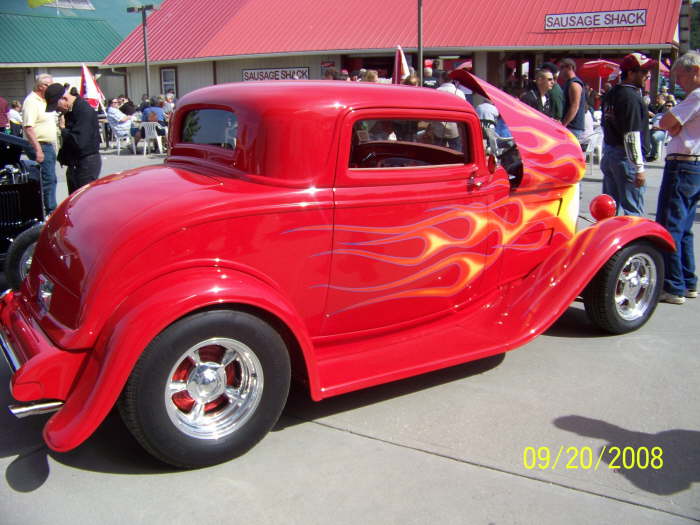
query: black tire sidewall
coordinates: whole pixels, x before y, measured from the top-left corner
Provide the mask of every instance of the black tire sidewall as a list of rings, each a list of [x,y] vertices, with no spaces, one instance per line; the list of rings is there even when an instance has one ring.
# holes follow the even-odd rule
[[[618,334],[626,333],[637,329],[644,325],[655,311],[663,285],[664,273],[664,265],[662,255],[654,245],[644,240],[627,245],[617,253],[613,262],[609,267],[603,269],[602,275],[597,276],[596,280],[600,279],[598,286],[602,288],[597,291],[604,296],[597,299],[605,302],[603,310],[607,318],[603,324],[594,320],[599,327]],[[656,267],[656,283],[655,288],[649,300],[649,306],[643,315],[633,320],[623,319],[618,312],[615,302],[615,294],[619,276],[627,260],[635,254],[643,254],[652,259]],[[596,293],[595,289],[591,290],[591,294]]]
[[[138,362],[129,386],[134,394],[127,403],[132,403],[131,409],[140,434],[136,439],[145,440],[146,448],[162,460],[173,465],[189,467],[207,466],[229,460],[246,452],[268,433],[278,419],[288,395],[290,379],[290,361],[283,340],[269,325],[257,317],[244,312],[224,311],[211,311],[192,315],[177,322],[166,329],[150,344]],[[204,340],[214,337],[229,337],[240,341],[248,346],[256,355],[262,365],[264,385],[260,401],[254,412],[243,426],[223,438],[215,439],[198,439],[183,433],[174,424],[168,415],[165,406],[164,394],[170,371],[188,349]]]
[[[4,270],[8,286],[14,290],[18,290],[22,282],[19,265],[22,257],[29,247],[37,242],[44,223],[39,223],[20,233],[13,241],[10,246],[6,255]]]

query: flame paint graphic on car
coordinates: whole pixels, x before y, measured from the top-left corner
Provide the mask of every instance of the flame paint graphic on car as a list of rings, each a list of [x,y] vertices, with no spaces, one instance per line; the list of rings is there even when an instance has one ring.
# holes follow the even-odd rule
[[[579,195],[574,187],[559,193],[560,198],[529,204],[523,199],[509,197],[489,207],[483,204],[442,206],[433,209],[434,215],[411,224],[395,226],[374,227],[357,225],[335,225],[335,231],[371,237],[367,240],[343,243],[332,252],[322,252],[315,256],[345,255],[384,265],[416,269],[412,273],[394,280],[368,286],[347,286],[320,284],[331,289],[356,294],[367,294],[373,297],[354,302],[330,314],[335,314],[368,305],[396,299],[427,297],[453,297],[472,283],[501,257],[505,249],[520,251],[535,251],[543,249],[552,242],[551,234],[529,235],[533,230],[554,231],[561,242],[573,237],[575,220],[569,220],[568,211]],[[421,286],[420,281],[443,272],[449,269],[456,269],[457,273],[450,283],[442,285]],[[419,240],[414,251],[409,254],[390,251],[392,245],[405,247],[407,242]],[[453,229],[459,224],[466,233],[461,236],[450,235],[442,226],[450,222]],[[333,226],[306,227],[295,231],[332,229]]]

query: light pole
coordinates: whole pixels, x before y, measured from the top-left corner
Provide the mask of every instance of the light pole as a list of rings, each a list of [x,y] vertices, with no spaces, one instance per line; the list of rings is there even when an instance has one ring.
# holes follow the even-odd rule
[[[144,49],[144,57],[146,81],[146,93],[150,98],[150,75],[148,59],[147,27],[147,11],[155,9],[153,4],[147,4],[143,5],[127,7],[127,12],[131,13],[136,12],[141,12],[142,16],[143,43]]]
[[[422,0],[418,0],[418,68],[419,72],[420,86],[423,86],[424,75],[423,58],[423,36],[422,34],[423,4]]]

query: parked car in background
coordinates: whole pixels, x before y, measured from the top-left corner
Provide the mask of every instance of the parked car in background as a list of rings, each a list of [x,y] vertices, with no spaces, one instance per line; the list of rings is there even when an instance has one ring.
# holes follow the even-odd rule
[[[38,164],[30,160],[21,160],[22,152],[31,152],[34,148],[24,139],[10,134],[0,133],[0,261],[3,265],[10,286],[18,288],[21,281],[26,275],[30,264],[35,244],[44,219],[40,172]]]
[[[580,180],[586,170],[581,148],[565,128],[466,72],[460,81],[498,106],[518,146],[505,163],[486,153],[480,121],[471,105],[448,93],[416,87],[305,81],[226,84],[197,90],[181,98],[170,126],[170,153],[163,165],[140,168],[97,180],[62,203],[42,230],[27,280],[0,300],[0,341],[12,369],[13,410],[18,416],[58,409],[43,429],[45,441],[56,452],[72,450],[89,437],[116,403],[128,428],[145,449],[164,462],[181,467],[198,467],[225,461],[246,452],[272,428],[285,405],[291,378],[303,382],[314,401],[499,353],[524,345],[546,329],[582,294],[592,322],[610,333],[624,333],[641,327],[655,309],[663,276],[662,251],[675,248],[667,232],[656,223],[637,217],[608,217],[577,233]]]

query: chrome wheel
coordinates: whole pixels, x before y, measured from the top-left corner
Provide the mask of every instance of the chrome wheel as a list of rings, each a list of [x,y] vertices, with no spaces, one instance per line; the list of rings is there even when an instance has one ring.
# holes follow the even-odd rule
[[[22,254],[20,258],[18,269],[21,280],[24,280],[28,274],[30,269],[33,257],[34,252],[36,247],[36,242],[29,245],[26,249]]]
[[[635,253],[625,261],[617,278],[617,283],[615,291],[615,302],[617,311],[621,318],[627,321],[632,321],[644,316],[654,302],[654,298],[657,280],[657,268],[653,259],[645,253]]]
[[[213,338],[201,342],[187,350],[170,371],[164,394],[164,400],[168,417],[180,431],[189,436],[201,439],[219,439],[236,431],[254,414],[262,396],[264,384],[263,368],[256,354],[245,344],[238,340],[227,338]]]

